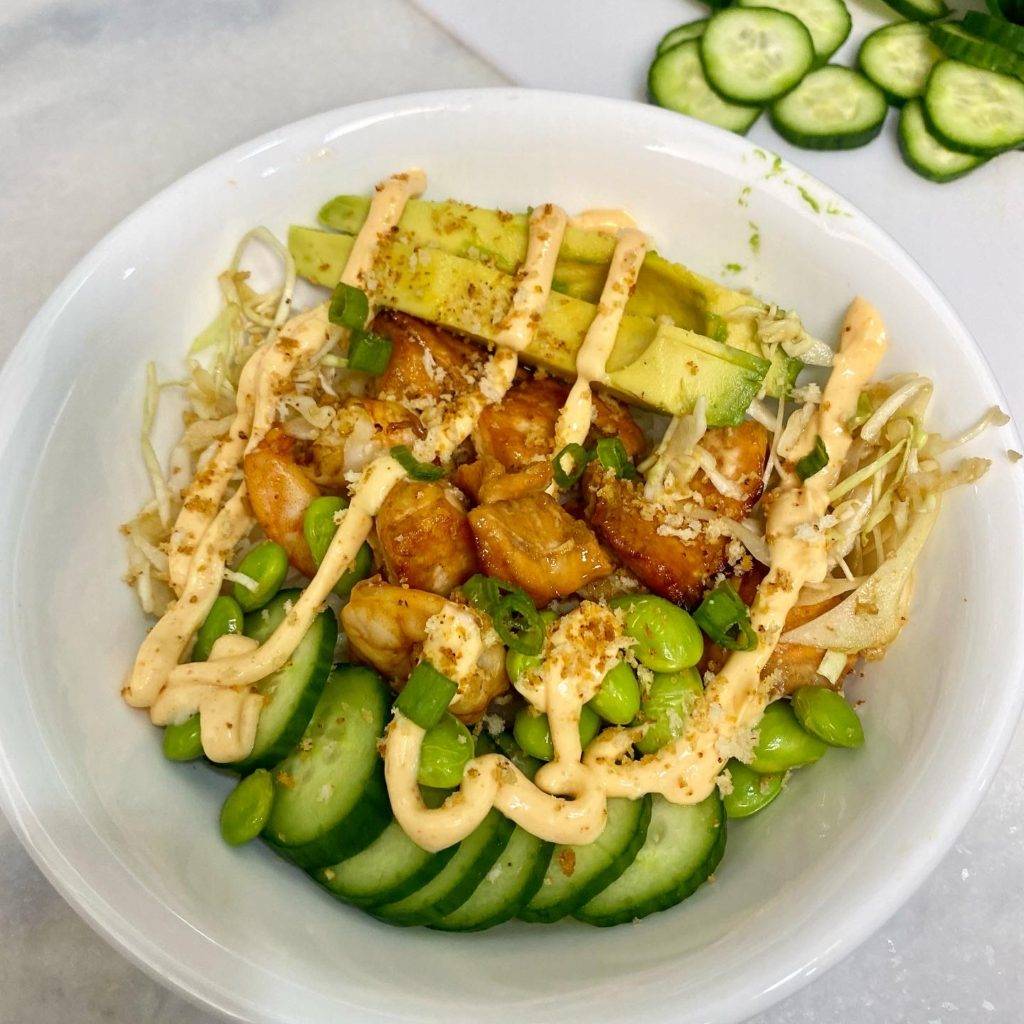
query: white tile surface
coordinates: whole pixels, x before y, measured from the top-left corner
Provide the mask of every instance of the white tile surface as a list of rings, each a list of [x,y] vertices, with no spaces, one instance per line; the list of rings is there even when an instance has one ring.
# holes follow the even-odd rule
[[[376,96],[434,87],[497,84],[503,79],[401,0],[124,0],[6,0],[0,8],[0,356],[6,354],[43,298],[101,234],[148,196],[210,156],[274,126],[322,109]],[[757,1019],[757,1024],[944,1024],[1020,1020],[1024,854],[1024,740],[1019,734],[998,779],[956,848],[908,906],[854,955],[796,996]],[[892,162],[891,143],[880,142],[864,155],[809,158],[787,153],[848,195],[891,230],[929,268],[981,340],[1019,414],[1024,413],[1024,370],[1017,354],[1022,303],[1024,156],[1013,154],[960,185],[937,188],[918,182]],[[137,1024],[207,1024],[213,1019],[150,981],[93,935],[46,884],[0,820],[0,1024]],[[615,23],[599,22],[603,0],[562,0],[546,5],[572,34],[571,54],[545,83],[613,94],[641,82],[645,60],[635,67],[626,57],[650,47],[648,17],[678,16],[676,0],[615,1]],[[475,3],[499,27],[503,13],[540,0],[500,4]],[[535,47],[525,69],[549,69]]]

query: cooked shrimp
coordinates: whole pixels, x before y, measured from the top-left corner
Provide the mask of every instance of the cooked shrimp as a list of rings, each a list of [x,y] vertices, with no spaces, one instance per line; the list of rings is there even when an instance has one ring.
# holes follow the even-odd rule
[[[568,514],[553,497],[543,492],[524,497],[481,506],[471,511],[469,518],[476,540],[480,562],[488,574],[518,585],[541,607],[557,597],[568,596],[587,583],[611,574],[615,567],[588,527]]]
[[[394,487],[382,505],[376,520],[376,527],[388,580],[392,582],[446,596],[478,570],[474,537],[458,492],[442,483],[405,481]]]
[[[341,621],[353,654],[374,667],[388,678],[396,690],[400,690],[418,660],[426,634],[426,622],[444,608],[446,599],[436,594],[384,583],[375,578],[357,584],[341,613]],[[503,646],[496,639],[486,645],[477,662],[477,670],[461,684],[459,692],[450,707],[451,712],[467,723],[479,720],[492,700],[506,691],[509,685],[505,670]]]
[[[307,474],[296,459],[296,450],[300,443],[276,427],[271,429],[257,447],[244,457],[244,473],[249,500],[256,518],[268,537],[284,548],[293,567],[308,577],[315,575],[317,567],[303,534],[303,520],[307,507],[322,491]]]
[[[422,428],[416,416],[397,402],[361,397],[347,400],[333,423],[310,444],[308,473],[318,484],[341,493],[347,487],[346,474],[361,471],[373,458],[396,445],[409,445],[422,435]]]
[[[588,497],[586,517],[601,539],[648,588],[671,600],[691,606],[700,600],[710,578],[726,568],[728,539],[698,521],[686,521],[679,513],[644,500],[641,485],[618,478],[594,464],[585,472],[585,487]],[[701,444],[715,456],[721,473],[742,487],[743,499],[727,498],[717,491],[702,471],[697,473],[690,485],[703,508],[731,518],[742,518],[759,498],[768,438],[764,428],[751,420],[740,426],[708,430]]]
[[[463,340],[443,329],[408,315],[386,310],[375,317],[371,326],[373,331],[392,340],[392,354],[388,366],[377,380],[378,397],[416,406],[421,403],[437,401],[443,395],[457,395],[473,387],[487,353],[480,347]]]

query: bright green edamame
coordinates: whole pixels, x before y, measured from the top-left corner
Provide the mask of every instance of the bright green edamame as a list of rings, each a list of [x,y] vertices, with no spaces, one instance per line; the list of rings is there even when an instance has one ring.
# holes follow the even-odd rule
[[[258,769],[240,781],[224,802],[220,815],[220,828],[222,836],[229,845],[241,845],[259,836],[270,816],[274,799],[274,785],[271,773],[264,769]]]
[[[198,713],[180,723],[167,726],[164,731],[163,742],[163,753],[167,759],[178,762],[185,762],[195,760],[203,755],[200,728],[200,717]]]
[[[820,739],[804,730],[799,723],[788,701],[776,701],[767,708],[758,726],[758,738],[749,767],[759,774],[779,773],[815,762],[822,757],[827,750],[827,745]]]
[[[611,600],[610,606],[623,610],[627,634],[636,640],[633,652],[640,663],[656,672],[674,672],[698,664],[703,652],[703,638],[699,628],[687,612],[663,598],[650,594],[622,595]]]
[[[639,713],[641,702],[641,696],[639,683],[633,670],[627,662],[621,660],[605,676],[595,696],[588,702],[588,706],[606,721],[614,725],[628,725]]]
[[[729,818],[749,817],[766,807],[778,796],[782,789],[784,776],[780,774],[758,774],[745,764],[734,759],[729,761],[727,767],[732,781],[732,790],[723,796],[723,804]]]
[[[446,712],[442,719],[425,733],[421,747],[418,775],[418,780],[421,785],[442,789],[454,788],[460,784],[465,767],[475,754],[473,738],[466,726],[451,714]]]
[[[338,527],[333,517],[348,506],[344,499],[334,496],[321,496],[312,501],[305,512],[303,522],[303,533],[317,567],[322,562]],[[364,542],[358,550],[349,568],[343,573],[333,588],[336,594],[347,600],[354,585],[369,576],[373,566],[373,553],[368,543]]]
[[[236,581],[233,586],[233,596],[244,612],[251,612],[263,607],[277,594],[288,572],[288,559],[284,548],[272,541],[264,541],[251,549],[240,562],[235,571],[250,578],[257,583],[254,590]]]
[[[552,761],[554,752],[547,715],[525,708],[516,715],[513,731],[515,740],[526,754],[544,761]],[[584,748],[594,739],[600,729],[600,720],[596,713],[585,705],[581,710],[579,729],[581,743]]]
[[[540,664],[543,660],[542,654],[530,655],[508,649],[506,655],[506,672],[513,683],[517,682],[531,669]],[[553,611],[541,611],[539,615],[546,629],[558,617]]]
[[[244,626],[244,616],[242,607],[234,598],[227,596],[218,596],[214,602],[209,613],[197,632],[191,655],[191,661],[203,661],[207,660],[215,641],[224,635],[241,633]]]
[[[682,734],[692,703],[704,693],[700,673],[693,667],[670,673],[656,673],[641,704],[640,723],[646,723],[647,728],[635,745],[642,754],[653,754]]]
[[[819,686],[807,686],[797,689],[792,696],[792,708],[799,723],[808,732],[832,746],[856,749],[864,743],[864,733],[860,719],[848,702],[838,692]]]

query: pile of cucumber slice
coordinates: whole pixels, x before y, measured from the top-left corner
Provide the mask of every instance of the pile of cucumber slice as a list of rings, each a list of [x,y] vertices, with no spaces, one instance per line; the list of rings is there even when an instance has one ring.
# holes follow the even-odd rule
[[[790,143],[807,149],[838,150],[864,146],[881,132],[889,105],[899,107],[899,146],[907,166],[934,183],[957,179],[996,155],[1024,145],[1024,25],[1014,23],[1024,0],[989,0],[990,14],[970,10],[961,21],[943,20],[950,11],[943,0],[885,0],[905,20],[881,27],[862,40],[855,69],[827,63],[851,32],[851,19],[844,0],[711,0],[712,16],[674,27],[660,40],[648,77],[648,91],[654,103],[743,135],[766,109],[775,130]]]

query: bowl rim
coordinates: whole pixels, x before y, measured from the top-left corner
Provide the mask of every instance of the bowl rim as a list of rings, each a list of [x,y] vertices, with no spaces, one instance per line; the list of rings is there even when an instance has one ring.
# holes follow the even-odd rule
[[[47,338],[68,303],[115,251],[120,240],[170,196],[217,171],[238,164],[297,134],[319,131],[325,139],[334,138],[389,117],[437,109],[456,111],[476,106],[527,102],[544,106],[582,104],[608,113],[608,124],[615,125],[617,115],[646,119],[672,136],[686,131],[698,146],[726,148],[737,155],[757,151],[774,158],[775,153],[727,131],[646,104],[564,91],[494,87],[438,90],[404,94],[326,110],[273,129],[219,154],[167,185],[115,225],[72,268],[28,324],[0,370],[0,402],[33,367],[28,354]],[[977,808],[1004,757],[1024,707],[1024,688],[1007,686],[993,710],[982,757],[976,758],[971,776],[963,779],[942,818],[893,865],[888,876],[857,913],[832,926],[818,925],[818,934],[828,939],[813,955],[796,956],[753,987],[748,983],[720,1020],[739,1020],[763,1010],[792,993],[858,947],[911,897],[948,851]],[[215,1011],[225,1019],[274,1024],[285,1022],[194,970],[184,959],[149,940],[140,925],[123,917],[95,883],[77,873],[21,791],[17,772],[0,737],[0,807],[20,842],[49,882],[91,928],[146,974],[201,1007]],[[915,288],[928,296],[954,336],[979,360],[987,385],[1010,407],[986,356],[935,282],[891,235],[838,192],[787,160],[786,168],[796,172],[821,195],[844,204],[860,231],[898,261]],[[1024,637],[1018,636],[1012,657],[1014,679],[1024,678]],[[1008,427],[1019,449],[1024,447],[1015,423]],[[1018,497],[1024,504],[1024,479],[1014,479]],[[751,187],[772,191],[758,179]]]

